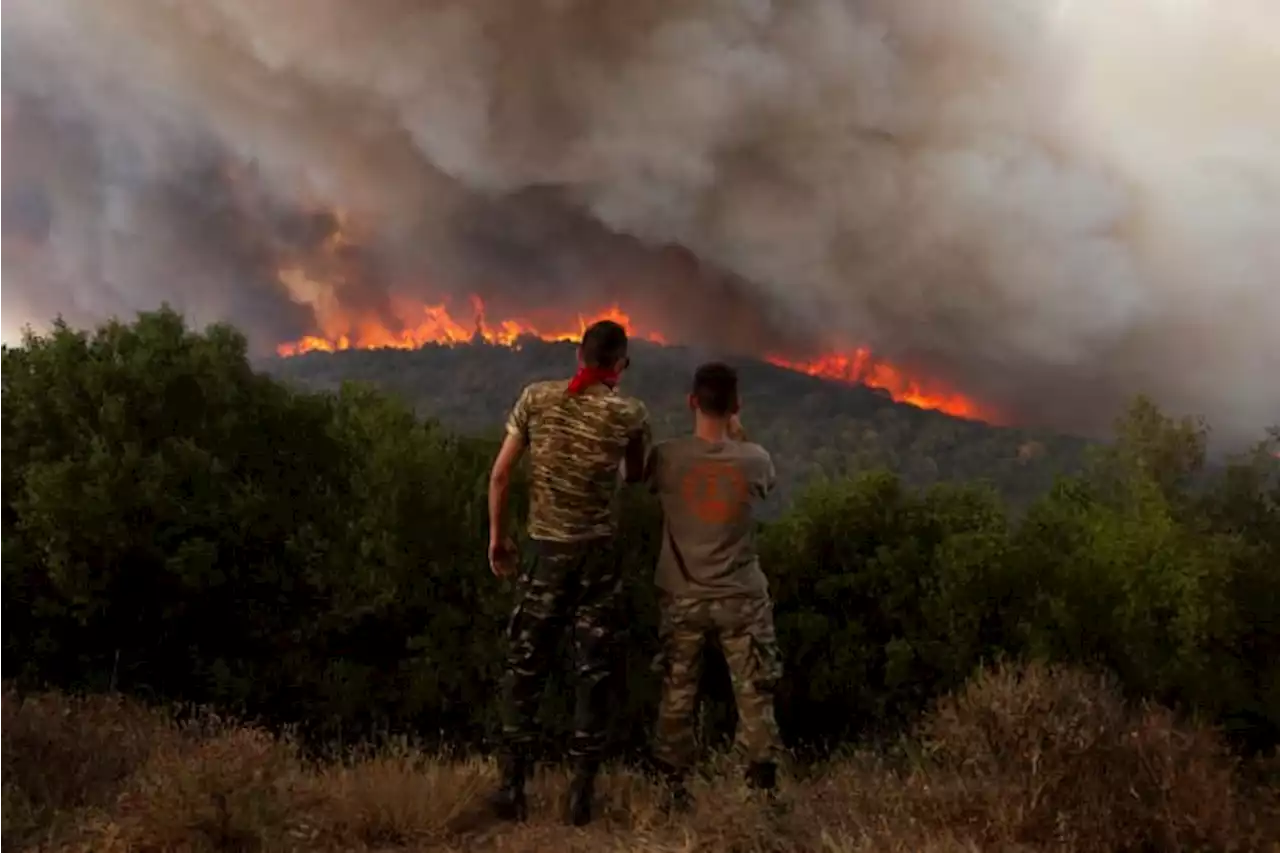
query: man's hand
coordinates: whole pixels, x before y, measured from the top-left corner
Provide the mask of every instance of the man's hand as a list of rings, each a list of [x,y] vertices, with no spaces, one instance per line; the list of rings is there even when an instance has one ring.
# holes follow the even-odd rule
[[[518,560],[515,546],[510,538],[497,538],[490,541],[488,552],[491,569],[494,575],[500,578],[509,578],[516,574],[518,567]]]
[[[746,432],[742,425],[739,415],[734,414],[729,419],[727,431],[729,437],[736,441],[746,441]]]
[[[504,525],[506,507],[512,472],[524,450],[524,442],[521,436],[509,432],[502,445],[491,472],[488,494],[489,524],[490,535],[489,558],[491,569],[499,577],[508,577],[516,572],[515,548],[511,540],[501,535]]]

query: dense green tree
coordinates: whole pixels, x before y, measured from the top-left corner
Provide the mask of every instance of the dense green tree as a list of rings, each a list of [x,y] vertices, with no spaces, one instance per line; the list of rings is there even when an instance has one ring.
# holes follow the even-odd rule
[[[194,333],[170,310],[84,332],[61,326],[3,351],[3,668],[20,685],[50,684],[204,702],[302,727],[319,740],[344,741],[392,730],[462,747],[484,745],[495,729],[495,696],[511,590],[488,571],[485,555],[487,473],[496,445],[418,418],[408,402],[345,380],[348,366],[304,392],[253,370],[241,335],[222,325]],[[891,733],[987,658],[1031,655],[1109,667],[1135,695],[1157,697],[1214,718],[1254,746],[1280,741],[1280,486],[1275,438],[1218,470],[1206,469],[1205,428],[1193,421],[1174,421],[1140,399],[1082,471],[1050,486],[1057,462],[1038,468],[1045,494],[1008,513],[999,471],[1054,457],[1051,438],[984,427],[886,404],[878,394],[832,400],[817,384],[799,404],[798,417],[828,417],[824,441],[760,414],[750,424],[768,444],[828,469],[762,527],[762,560],[774,587],[785,671],[779,711],[790,742],[825,747],[853,737]],[[637,751],[644,745],[657,697],[655,610],[651,574],[661,532],[653,496],[633,488],[622,495],[619,546],[628,587],[614,703],[617,744]],[[508,351],[481,347],[432,353],[458,375],[452,385],[509,401],[519,388],[514,376],[496,380]],[[712,741],[732,722],[725,671],[713,663],[706,673],[705,734]],[[548,748],[564,742],[569,698],[561,677],[546,699]],[[750,387],[773,393],[792,379],[751,366]],[[375,373],[398,369],[395,353],[352,353]],[[547,348],[541,375],[557,375],[563,348]],[[659,418],[674,432],[687,416],[673,403]],[[484,409],[490,436],[499,416]]]
[[[963,679],[984,655],[994,653],[1004,639],[1000,606],[1007,593],[1007,531],[1004,515],[994,494],[983,488],[938,486],[922,494],[907,489],[893,474],[869,473],[850,481],[821,483],[810,489],[787,516],[769,526],[763,544],[764,562],[775,580],[780,638],[789,658],[783,715],[795,731],[831,741],[899,724],[939,691]]]

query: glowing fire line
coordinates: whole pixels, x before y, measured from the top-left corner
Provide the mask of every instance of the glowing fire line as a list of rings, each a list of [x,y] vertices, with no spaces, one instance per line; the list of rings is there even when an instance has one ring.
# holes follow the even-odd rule
[[[484,303],[473,295],[474,322],[468,326],[452,318],[445,304],[415,305],[404,303],[395,306],[397,316],[409,319],[400,330],[389,329],[380,320],[354,321],[346,318],[328,334],[307,336],[277,346],[277,353],[284,358],[306,353],[378,348],[415,349],[428,344],[458,345],[482,341],[492,345],[513,346],[524,336],[549,341],[577,341],[588,326],[605,318],[619,323],[633,336],[664,345],[668,341],[658,332],[640,330],[630,316],[615,305],[595,314],[577,314],[576,323],[541,326],[527,319],[511,318],[492,323],[487,320]],[[961,394],[913,379],[889,363],[876,359],[868,349],[858,348],[846,353],[834,353],[810,360],[794,360],[775,355],[765,355],[766,362],[812,376],[864,385],[885,391],[893,400],[966,418],[994,420],[980,405]]]

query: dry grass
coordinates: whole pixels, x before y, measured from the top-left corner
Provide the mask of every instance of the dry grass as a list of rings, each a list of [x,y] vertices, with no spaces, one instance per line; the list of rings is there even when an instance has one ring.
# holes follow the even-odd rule
[[[1078,672],[1033,666],[988,672],[939,705],[908,746],[914,760],[893,762],[870,754],[851,755],[803,779],[788,780],[780,809],[762,804],[723,768],[695,786],[695,812],[672,820],[661,814],[656,785],[624,769],[602,780],[602,818],[586,829],[569,829],[557,821],[568,779],[558,770],[542,770],[531,784],[531,821],[522,827],[496,825],[479,805],[496,778],[489,762],[440,763],[406,748],[390,748],[337,763],[308,763],[291,743],[260,730],[208,718],[186,726],[118,698],[3,697],[4,849],[115,851],[421,850],[426,851],[782,851],[954,853],[981,850],[1280,850],[1280,800],[1273,785],[1277,765],[1240,768],[1212,732],[1179,724],[1165,710],[1127,708],[1107,682]]]

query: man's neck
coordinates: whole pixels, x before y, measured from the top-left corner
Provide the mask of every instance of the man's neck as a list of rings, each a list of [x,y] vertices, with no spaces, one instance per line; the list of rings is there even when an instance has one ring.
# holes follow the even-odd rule
[[[696,416],[694,433],[697,438],[714,443],[727,441],[729,419],[712,417],[700,413]]]

